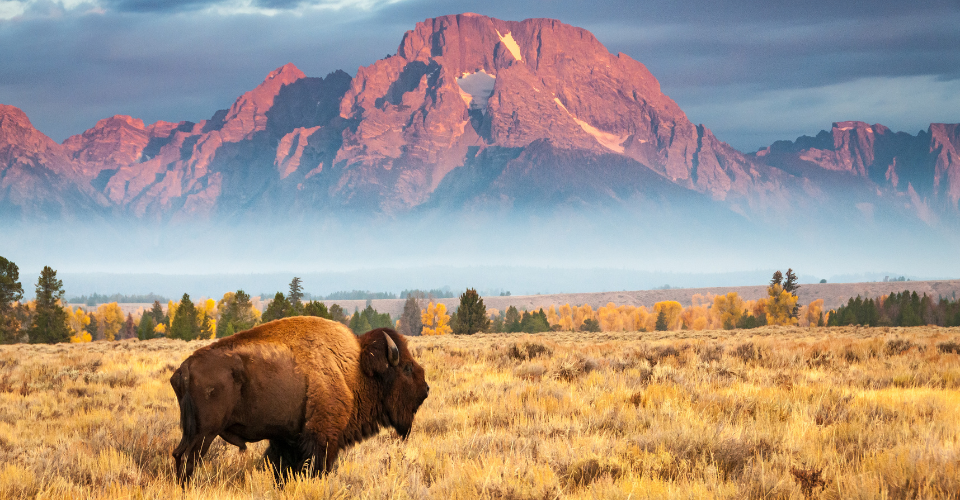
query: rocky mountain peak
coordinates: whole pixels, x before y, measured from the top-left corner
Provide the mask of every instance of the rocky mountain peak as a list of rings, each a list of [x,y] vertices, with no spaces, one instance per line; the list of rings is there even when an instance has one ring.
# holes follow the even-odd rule
[[[266,129],[267,121],[267,113],[274,104],[274,100],[284,86],[289,85],[305,77],[304,73],[292,63],[289,63],[269,73],[262,83],[252,90],[245,93],[223,114],[214,117],[213,121],[223,120],[221,123],[209,123],[206,128],[219,130],[221,140],[225,142],[237,142],[244,139],[249,139],[256,133]]]

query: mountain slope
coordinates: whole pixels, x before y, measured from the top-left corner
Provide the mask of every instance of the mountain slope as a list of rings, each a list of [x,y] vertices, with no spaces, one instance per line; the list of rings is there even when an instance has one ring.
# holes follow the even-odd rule
[[[425,20],[404,35],[396,53],[358,70],[354,78],[339,70],[323,78],[309,78],[291,63],[272,71],[259,86],[239,97],[232,106],[199,123],[144,122],[128,116],[110,117],[59,145],[34,129],[22,111],[7,105],[0,110],[0,216],[8,219],[63,218],[106,215],[156,221],[243,219],[271,214],[287,219],[351,213],[393,216],[439,211],[540,211],[599,208],[630,211],[687,206],[702,210],[774,227],[805,219],[813,230],[825,220],[855,223],[860,220],[922,221],[930,225],[960,220],[960,125],[934,124],[916,136],[858,122],[837,122],[830,132],[780,143],[746,156],[716,138],[706,126],[692,124],[644,65],[624,54],[612,54],[588,31],[549,19],[505,21],[472,13]]]

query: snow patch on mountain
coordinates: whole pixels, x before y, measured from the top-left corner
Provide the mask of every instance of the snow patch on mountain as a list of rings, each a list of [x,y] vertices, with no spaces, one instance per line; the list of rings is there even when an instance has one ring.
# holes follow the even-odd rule
[[[506,35],[501,35],[497,29],[497,34],[500,39],[501,43],[505,46],[514,57],[518,61],[522,61],[522,57],[519,46],[509,31]]]
[[[457,83],[460,88],[460,95],[470,109],[478,109],[485,113],[488,101],[493,92],[496,80],[496,76],[488,74],[482,69],[474,73],[464,73],[461,77],[456,79]]]
[[[558,106],[566,112],[584,131],[592,136],[604,147],[616,153],[623,154],[625,150],[622,145],[627,139],[626,135],[621,136],[600,130],[586,122],[581,120],[571,113],[562,103],[559,98],[555,98],[554,100]]]

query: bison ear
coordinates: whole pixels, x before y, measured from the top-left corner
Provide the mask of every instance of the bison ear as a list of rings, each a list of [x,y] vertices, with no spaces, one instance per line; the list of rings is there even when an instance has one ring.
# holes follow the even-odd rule
[[[367,335],[366,341],[361,353],[360,366],[366,376],[370,377],[385,373],[390,367],[388,356],[389,347],[387,346],[384,338],[376,334],[374,335]]]

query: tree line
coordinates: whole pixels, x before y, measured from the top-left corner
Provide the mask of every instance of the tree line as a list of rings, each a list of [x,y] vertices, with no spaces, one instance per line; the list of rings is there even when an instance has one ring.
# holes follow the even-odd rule
[[[905,291],[884,296],[863,299],[859,296],[849,299],[847,304],[829,312],[827,326],[861,325],[866,326],[910,326],[933,325],[949,327],[960,326],[960,299],[949,299],[941,297],[936,300],[924,293],[922,297],[915,292]]]

